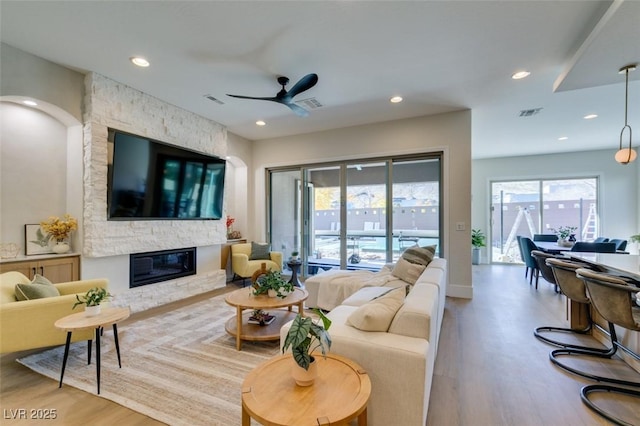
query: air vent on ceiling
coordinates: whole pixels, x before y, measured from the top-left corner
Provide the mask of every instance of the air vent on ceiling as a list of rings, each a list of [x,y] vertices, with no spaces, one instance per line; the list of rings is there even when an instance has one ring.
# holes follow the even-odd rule
[[[204,94],[206,95],[202,95],[206,98],[221,105],[222,105],[225,103],[221,101],[213,96],[209,94]]]
[[[315,109],[319,108],[323,106],[315,97],[311,97],[313,98],[308,98],[300,100],[294,102],[300,106],[305,107],[309,109]]]
[[[543,109],[541,108],[534,108],[536,109],[532,109],[522,110],[520,112],[519,117],[528,117],[536,115]]]

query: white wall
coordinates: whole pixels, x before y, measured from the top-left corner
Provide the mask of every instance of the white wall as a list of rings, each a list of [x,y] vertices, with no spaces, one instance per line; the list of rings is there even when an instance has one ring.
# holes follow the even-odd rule
[[[490,232],[490,181],[495,180],[514,180],[550,178],[599,177],[599,194],[601,213],[601,235],[611,238],[629,239],[631,235],[640,233],[639,184],[640,160],[625,166],[614,161],[613,156],[616,149],[615,145],[609,150],[593,151],[559,154],[473,160],[473,188],[472,219],[473,227],[483,229],[488,236]],[[482,250],[482,263],[488,262],[487,250]],[[635,250],[635,245],[627,248]]]
[[[21,253],[24,254],[24,224],[37,224],[51,216],[62,216],[68,212],[66,202],[67,196],[66,177],[64,173],[67,167],[67,127],[56,119],[41,111],[9,102],[0,102],[0,218],[0,242],[5,243],[13,242],[21,246]]]
[[[448,296],[472,298],[470,232],[471,222],[471,111],[450,113],[379,123],[254,142],[253,158],[255,186],[255,222],[256,238],[264,239],[266,235],[265,222],[265,169],[269,167],[330,161],[340,159],[361,158],[410,153],[443,151],[444,197],[443,203],[444,219],[442,226],[444,256],[449,262],[449,277]],[[463,231],[455,231],[456,222],[463,222],[467,228]]]

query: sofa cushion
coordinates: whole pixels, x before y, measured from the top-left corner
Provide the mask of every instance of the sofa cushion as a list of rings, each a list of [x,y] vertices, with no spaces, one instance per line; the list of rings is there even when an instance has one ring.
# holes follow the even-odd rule
[[[251,244],[251,252],[248,260],[270,260],[270,244],[264,244],[253,242]]]
[[[438,299],[439,289],[437,286],[428,284],[418,284],[415,285],[394,317],[388,329],[389,333],[425,339],[432,341],[437,331],[436,315],[438,314]]]
[[[60,296],[58,289],[46,278],[38,274],[36,274],[33,280],[30,284],[17,283],[15,287],[15,295],[17,300],[21,301],[37,299]]]
[[[427,266],[420,264],[412,263],[400,257],[392,271],[392,275],[412,285],[414,284],[423,272]]]
[[[401,258],[411,263],[423,265],[426,267],[434,259],[435,253],[436,245],[422,247],[414,246],[408,248],[402,253]]]
[[[347,319],[347,324],[364,331],[387,331],[397,311],[401,307],[405,297],[404,289],[398,288],[392,290],[377,298],[357,308]]]
[[[391,287],[383,287],[375,286],[373,287],[366,287],[362,288],[355,293],[350,296],[342,302],[342,305],[353,306],[359,307],[377,298],[382,296],[395,288]]]

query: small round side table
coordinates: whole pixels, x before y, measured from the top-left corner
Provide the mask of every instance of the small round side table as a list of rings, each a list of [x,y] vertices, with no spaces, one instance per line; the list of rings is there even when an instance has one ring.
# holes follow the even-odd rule
[[[303,426],[346,425],[352,420],[357,418],[359,426],[367,425],[367,406],[371,391],[371,384],[369,376],[358,364],[342,356],[329,354],[325,358],[320,354],[314,354],[318,367],[318,376],[313,385],[305,387],[298,386],[291,375],[291,368],[295,362],[290,352],[271,359],[258,366],[247,375],[242,385],[242,426],[249,426],[253,418],[262,424],[274,426]]]

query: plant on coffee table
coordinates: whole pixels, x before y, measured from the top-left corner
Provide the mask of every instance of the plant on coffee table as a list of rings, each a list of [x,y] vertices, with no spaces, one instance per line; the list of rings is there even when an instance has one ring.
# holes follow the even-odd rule
[[[267,273],[259,278],[254,285],[253,295],[258,295],[268,293],[270,289],[277,297],[283,298],[290,294],[294,289],[293,284],[285,280],[278,271],[269,270]]]

